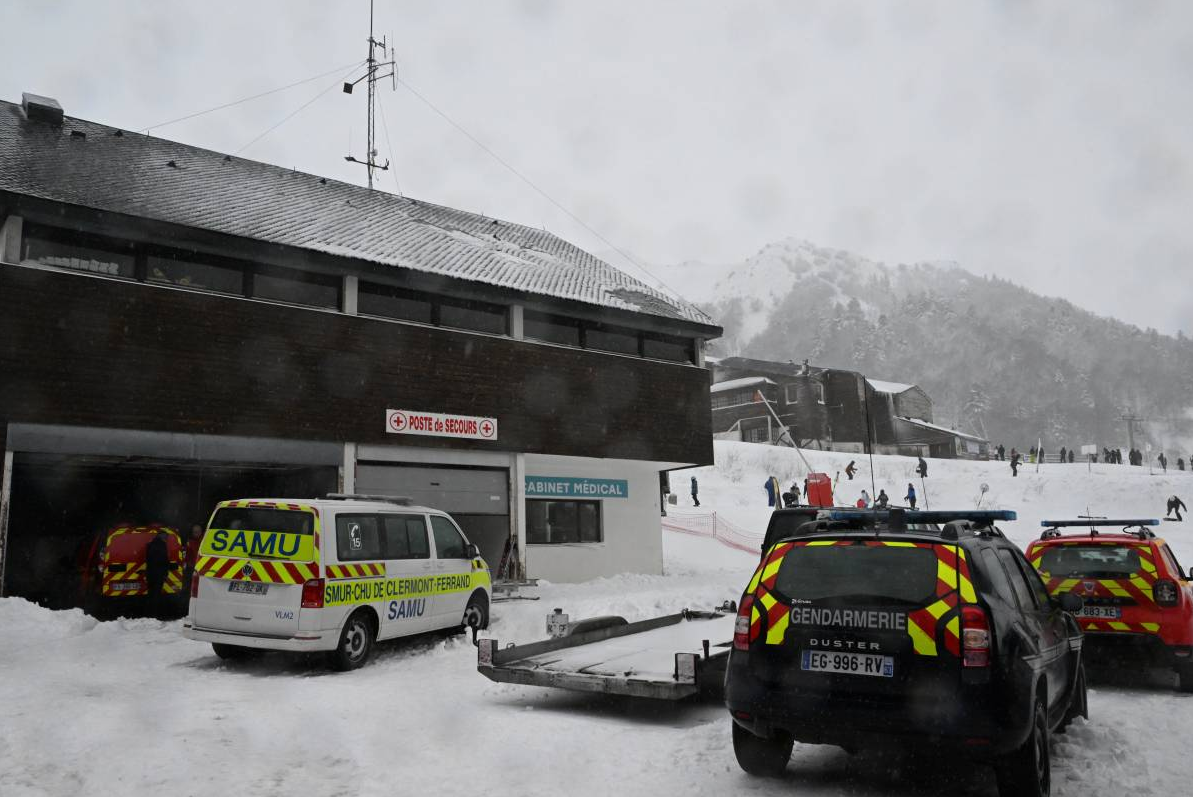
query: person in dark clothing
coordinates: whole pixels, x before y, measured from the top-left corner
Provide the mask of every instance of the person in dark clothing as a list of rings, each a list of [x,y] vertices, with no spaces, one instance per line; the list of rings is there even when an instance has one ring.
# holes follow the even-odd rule
[[[692,475],[690,482],[690,490],[693,503],[696,508],[700,506],[698,495],[698,482],[696,477]]]
[[[764,488],[767,494],[768,506],[773,508],[781,505],[781,490],[778,479],[771,475],[764,484]]]
[[[1166,473],[1167,469],[1167,458],[1162,451],[1157,458],[1157,459],[1161,466],[1163,471]]]
[[[1059,462],[1063,463],[1067,461],[1067,451],[1066,447],[1062,446],[1059,453]]]
[[[151,613],[155,616],[160,615],[162,590],[169,568],[169,551],[167,543],[167,534],[163,531],[159,531],[148,543],[145,548],[146,578],[148,589],[148,597]]]
[[[1178,470],[1183,471],[1185,470],[1184,462],[1183,458],[1179,457],[1176,463]]]
[[[804,489],[801,494],[801,489],[798,482],[793,481],[790,491],[794,498],[794,503],[791,505],[798,506],[800,502],[801,495],[806,496],[806,479]]]
[[[885,492],[885,489],[880,489],[879,493],[875,501],[875,508],[886,509],[889,505],[889,498]]]
[[[1029,462],[1037,461],[1037,450],[1035,446],[1029,447]]]
[[[1068,463],[1073,464],[1075,461],[1075,449],[1069,449],[1068,454]]]
[[[1041,463],[1045,462],[1045,454],[1044,450],[1041,446],[1037,451],[1036,462]]]
[[[913,484],[909,482],[907,494],[905,496],[905,500],[909,508],[914,509],[916,508],[916,493]]]
[[[853,480],[854,476],[856,472],[856,467],[855,462],[851,460],[849,464],[845,467],[845,472],[849,480]]]
[[[1010,463],[1013,477],[1017,477],[1017,474],[1021,457],[1013,448]]]
[[[1005,449],[1003,445],[999,444],[997,448],[997,456],[999,461],[1005,461]]]
[[[783,505],[788,508],[798,506],[799,500],[798,496],[791,491],[787,491],[782,494]]]
[[[918,464],[915,472],[922,478],[926,478],[928,474],[928,467],[924,458],[921,455],[918,459]]]
[[[1177,521],[1182,521],[1183,519],[1181,513],[1182,509],[1187,512],[1187,508],[1177,496],[1173,495],[1168,499],[1167,504],[1166,518],[1175,511]]]

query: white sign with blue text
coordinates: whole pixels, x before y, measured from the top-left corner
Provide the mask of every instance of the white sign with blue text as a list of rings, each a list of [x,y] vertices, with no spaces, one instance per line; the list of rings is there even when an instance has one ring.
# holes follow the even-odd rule
[[[619,479],[583,478],[527,475],[525,481],[525,490],[527,498],[628,498],[628,481]]]

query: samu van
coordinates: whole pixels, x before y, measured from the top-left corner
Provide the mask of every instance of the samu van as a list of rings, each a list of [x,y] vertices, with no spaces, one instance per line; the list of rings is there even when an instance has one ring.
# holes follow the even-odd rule
[[[216,654],[225,659],[242,657],[254,649],[305,652],[328,651],[332,667],[343,670],[358,668],[367,660],[375,641],[442,629],[488,626],[492,582],[487,565],[447,513],[411,504],[409,500],[382,496],[332,495],[319,500],[259,499],[224,501],[215,508],[200,546],[192,580],[190,610],[182,632],[189,638],[211,643]]]

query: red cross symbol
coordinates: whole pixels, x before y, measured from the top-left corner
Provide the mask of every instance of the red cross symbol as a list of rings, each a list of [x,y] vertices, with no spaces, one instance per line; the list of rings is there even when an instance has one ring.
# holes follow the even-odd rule
[[[407,425],[407,419],[404,413],[396,412],[390,416],[390,426],[395,431],[404,431]]]
[[[480,426],[480,432],[483,437],[491,437],[494,432],[493,424],[489,421],[485,419]]]

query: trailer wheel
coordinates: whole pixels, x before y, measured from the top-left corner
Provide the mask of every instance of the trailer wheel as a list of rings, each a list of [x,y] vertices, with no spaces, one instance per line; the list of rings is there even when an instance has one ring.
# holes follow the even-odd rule
[[[769,737],[758,737],[733,721],[732,726],[732,738],[735,755],[740,766],[747,773],[754,776],[769,777],[777,777],[783,774],[790,759],[793,747],[793,740],[785,735],[776,735]]]

